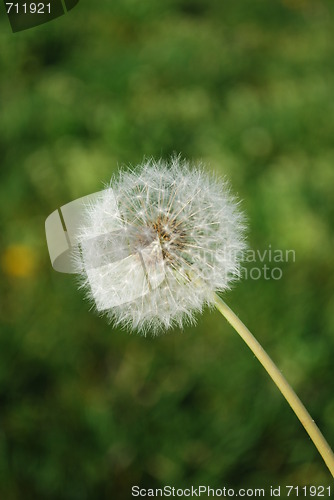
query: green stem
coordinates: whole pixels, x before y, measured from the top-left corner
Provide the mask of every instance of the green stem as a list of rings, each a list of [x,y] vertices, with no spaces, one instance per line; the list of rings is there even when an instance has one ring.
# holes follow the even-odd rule
[[[303,404],[287,381],[274,363],[259,343],[248,329],[236,315],[218,295],[214,292],[213,300],[216,307],[220,312],[232,326],[245,342],[263,366],[283,395],[297,416],[315,445],[331,473],[334,478],[334,455],[329,445]]]

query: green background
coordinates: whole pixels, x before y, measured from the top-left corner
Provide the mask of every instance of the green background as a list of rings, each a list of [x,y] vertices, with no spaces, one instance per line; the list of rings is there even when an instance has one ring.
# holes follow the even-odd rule
[[[334,8],[332,0],[242,0],[162,0],[101,0],[95,3],[81,1],[71,13],[42,26],[12,35],[2,4],[0,28],[0,218],[0,499],[25,499],[76,500],[113,498],[119,500],[131,498],[131,485],[149,487],[202,485],[252,488],[282,485],[330,484],[330,474],[298,420],[251,352],[219,313],[206,310],[195,326],[154,338],[118,331],[90,310],[72,275],[57,274],[50,265],[44,234],[44,220],[56,208],[76,198],[100,190],[121,165],[135,165],[150,156],[168,158],[174,151],[193,161],[203,160],[209,168],[228,177],[248,218],[251,249],[294,249],[297,259],[282,264],[282,280],[244,279],[224,296],[271,355],[296,390],[330,443],[334,444],[333,192],[334,180]]]

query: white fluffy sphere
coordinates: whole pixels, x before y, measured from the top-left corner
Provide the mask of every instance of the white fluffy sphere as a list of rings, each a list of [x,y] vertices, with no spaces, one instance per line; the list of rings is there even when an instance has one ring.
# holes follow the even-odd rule
[[[118,178],[112,179],[109,187],[102,191],[97,201],[86,208],[85,221],[79,231],[78,239],[80,252],[75,256],[76,268],[81,278],[81,283],[99,311],[103,312],[116,324],[144,332],[150,331],[156,334],[175,325],[181,326],[186,322],[193,321],[195,313],[212,302],[212,291],[225,291],[240,275],[240,258],[245,247],[243,217],[225,182],[207,173],[201,165],[193,166],[175,156],[168,162],[150,160],[130,171],[121,171]]]

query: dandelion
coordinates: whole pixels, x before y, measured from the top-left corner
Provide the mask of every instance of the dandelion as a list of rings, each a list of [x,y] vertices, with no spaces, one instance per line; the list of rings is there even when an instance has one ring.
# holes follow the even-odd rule
[[[243,218],[229,190],[226,181],[221,181],[205,173],[201,166],[192,168],[185,162],[174,156],[170,163],[149,161],[136,170],[122,172],[118,178],[112,180],[109,188],[102,191],[100,198],[87,209],[86,219],[78,234],[81,251],[80,258],[76,255],[77,270],[88,297],[92,299],[98,310],[106,314],[114,323],[144,332],[160,333],[171,327],[194,321],[194,314],[202,309],[204,305],[213,303],[212,291],[225,291],[240,274],[240,257],[245,246]]]
[[[170,162],[150,160],[134,170],[121,172],[118,178],[112,180],[109,186],[99,194],[89,196],[82,214],[78,214],[78,200],[67,205],[50,215],[46,222],[46,231],[51,260],[55,269],[66,272],[71,268],[68,258],[69,246],[75,249],[72,264],[88,297],[93,301],[97,310],[107,315],[114,323],[145,334],[150,331],[157,334],[176,325],[181,327],[188,322],[194,323],[196,312],[200,311],[207,305],[216,307],[234,328],[258,359],[290,405],[314,443],[334,478],[334,455],[326,440],[302,403],[280,371],[249,330],[223,300],[218,293],[230,288],[231,284],[240,277],[240,261],[245,245],[245,224],[237,202],[231,194],[227,183],[206,173],[201,165],[192,167],[178,157],[173,157]],[[66,229],[66,237],[61,233]]]

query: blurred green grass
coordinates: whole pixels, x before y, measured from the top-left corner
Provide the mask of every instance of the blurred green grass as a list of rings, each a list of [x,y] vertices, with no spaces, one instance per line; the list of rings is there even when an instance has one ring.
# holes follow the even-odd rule
[[[228,177],[249,219],[249,247],[262,250],[269,247],[296,250],[296,262],[284,263],[282,280],[243,280],[225,298],[264,345],[295,388],[330,443],[334,444],[333,354],[334,350],[333,289],[334,83],[333,2],[304,0],[229,2],[225,0],[167,0],[163,3],[101,0],[97,6],[81,3],[70,14],[43,26],[13,35],[3,14],[0,25],[0,132],[1,169],[0,174],[0,315],[0,498],[58,499],[129,498],[132,483],[147,487],[198,485],[252,487],[279,485],[329,484],[329,473],[301,426],[250,351],[217,313],[206,311],[196,326],[155,339],[122,333],[91,312],[71,276],[54,273],[49,262],[44,233],[44,220],[57,206],[100,189],[120,165],[139,163],[145,156],[166,157],[176,151],[193,161],[202,160],[213,170]]]

